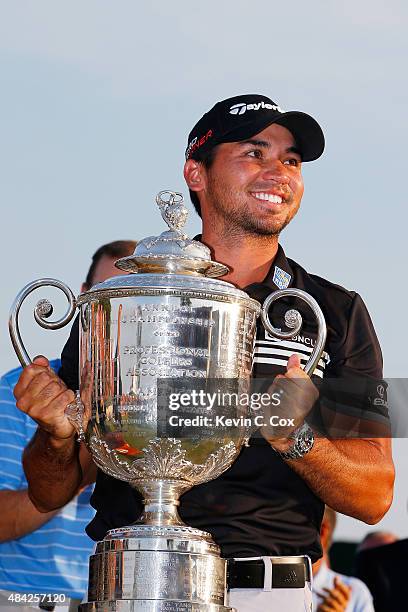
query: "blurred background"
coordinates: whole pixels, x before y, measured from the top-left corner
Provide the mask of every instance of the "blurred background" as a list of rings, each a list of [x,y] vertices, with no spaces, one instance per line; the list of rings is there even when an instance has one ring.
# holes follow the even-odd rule
[[[78,292],[94,251],[103,243],[118,239],[137,239],[164,229],[154,202],[155,193],[165,188],[187,192],[182,176],[183,156],[189,131],[198,118],[218,100],[241,93],[264,93],[285,109],[304,110],[317,118],[326,133],[327,149],[322,159],[303,167],[306,189],[300,213],[281,239],[289,257],[299,261],[306,269],[359,292],[367,303],[383,348],[386,377],[399,379],[407,375],[406,349],[408,337],[404,316],[408,295],[405,275],[407,251],[407,101],[406,71],[408,7],[400,0],[318,0],[275,3],[265,0],[220,0],[135,3],[100,0],[53,2],[49,0],[4,1],[0,2],[0,68],[1,90],[0,137],[0,175],[2,288],[0,310],[0,372],[18,365],[7,334],[8,310],[18,290],[32,279],[45,276],[60,278]],[[377,528],[390,529],[400,537],[408,537],[408,441],[404,438],[393,441],[398,480],[392,509]],[[35,325],[29,303],[21,313],[21,330],[29,353],[58,356],[69,331],[43,331]],[[350,518],[340,517],[336,540],[359,541],[372,528]],[[190,204],[189,233],[198,232],[200,224]]]

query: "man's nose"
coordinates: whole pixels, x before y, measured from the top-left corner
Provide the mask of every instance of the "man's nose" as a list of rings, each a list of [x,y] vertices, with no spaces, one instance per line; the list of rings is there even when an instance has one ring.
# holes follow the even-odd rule
[[[262,178],[266,180],[271,180],[283,184],[288,184],[290,180],[290,177],[286,166],[279,160],[271,160],[265,167],[262,174]]]

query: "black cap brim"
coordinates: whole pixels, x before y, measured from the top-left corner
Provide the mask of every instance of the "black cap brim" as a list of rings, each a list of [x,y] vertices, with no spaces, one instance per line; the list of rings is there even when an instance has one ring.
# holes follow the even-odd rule
[[[275,123],[287,128],[293,135],[300,152],[303,162],[311,161],[315,160],[321,156],[324,150],[325,144],[324,134],[318,122],[309,115],[299,111],[290,111],[282,113],[270,114],[261,116],[255,120],[253,119],[245,125],[240,126],[226,134],[223,135],[221,142],[228,142],[241,141],[247,138],[250,138]]]

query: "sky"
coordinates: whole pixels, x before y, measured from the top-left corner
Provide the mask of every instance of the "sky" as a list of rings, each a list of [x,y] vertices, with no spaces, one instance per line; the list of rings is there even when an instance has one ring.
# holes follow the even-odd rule
[[[408,9],[405,2],[394,0],[317,0],[274,3],[269,0],[208,0],[200,4],[181,0],[170,3],[93,0],[53,2],[49,0],[0,1],[0,80],[1,84],[0,143],[0,200],[3,220],[0,246],[3,265],[0,310],[1,372],[17,365],[7,332],[8,310],[20,288],[40,276],[63,279],[77,294],[94,251],[104,242],[125,238],[138,239],[165,229],[153,199],[160,189],[173,189],[188,193],[182,178],[183,156],[190,128],[218,100],[242,93],[263,93],[285,109],[308,111],[319,121],[326,135],[326,152],[320,160],[304,165],[305,192],[300,213],[281,237],[287,254],[312,272],[360,293],[368,306],[383,349],[386,377],[405,377],[407,334],[403,305],[408,298],[405,276],[407,211],[403,187],[406,174],[407,96],[406,72]],[[21,329],[29,354],[58,355],[68,332],[41,331],[32,318],[32,304],[45,294],[40,292],[21,312]],[[401,536],[407,536],[408,445],[405,439],[396,442],[397,477],[396,498],[391,512],[381,526],[396,529]],[[369,528],[351,519],[341,519],[337,536],[358,540]],[[188,230],[191,235],[199,231],[199,221],[190,205]],[[62,300],[55,299],[56,312],[64,308]]]

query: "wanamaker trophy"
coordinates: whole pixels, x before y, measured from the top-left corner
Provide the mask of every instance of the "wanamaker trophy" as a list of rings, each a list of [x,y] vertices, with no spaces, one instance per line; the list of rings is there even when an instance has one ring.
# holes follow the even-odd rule
[[[184,525],[178,513],[179,497],[193,486],[216,478],[231,466],[249,435],[248,429],[240,424],[229,426],[213,435],[173,437],[159,433],[158,380],[235,380],[244,385],[250,381],[257,320],[259,314],[268,333],[279,339],[291,338],[299,332],[302,322],[300,314],[292,309],[285,314],[286,331],[274,328],[268,314],[271,303],[285,296],[299,297],[310,306],[318,322],[318,337],[305,371],[310,374],[319,360],[325,343],[326,327],[320,308],[312,297],[302,291],[292,288],[276,291],[267,298],[263,305],[229,283],[218,278],[229,271],[225,265],[211,260],[210,250],[202,243],[189,239],[182,229],[188,216],[180,193],[163,191],[155,198],[169,230],[139,241],[133,255],[118,260],[115,265],[129,274],[114,277],[94,286],[76,298],[65,284],[53,279],[41,279],[28,284],[16,298],[10,313],[10,335],[19,360],[24,367],[31,362],[21,338],[18,323],[20,307],[27,295],[39,287],[52,286],[64,291],[69,304],[67,312],[58,321],[49,321],[53,308],[49,300],[41,300],[35,308],[34,318],[45,329],[59,329],[71,320],[78,307],[80,319],[79,389],[76,402],[67,407],[67,414],[77,430],[79,439],[85,441],[98,467],[109,475],[127,482],[138,489],[144,500],[144,512],[135,524],[109,531],[103,541],[97,543],[90,562],[87,602],[80,606],[82,611],[187,612],[223,612],[232,609],[224,606],[226,587],[226,563],[209,533]]]

